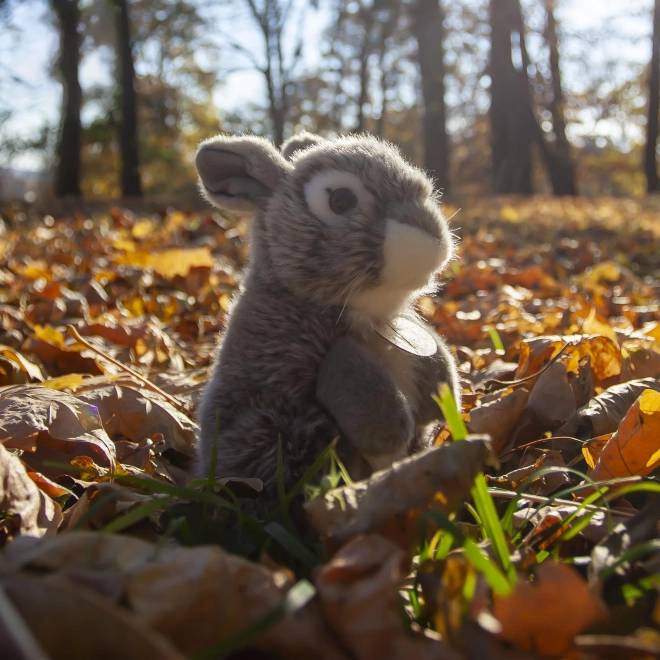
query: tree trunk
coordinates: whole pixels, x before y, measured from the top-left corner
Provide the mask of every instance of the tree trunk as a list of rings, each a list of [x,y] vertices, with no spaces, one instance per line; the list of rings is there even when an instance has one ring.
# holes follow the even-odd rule
[[[652,52],[649,75],[648,89],[649,99],[644,168],[647,181],[647,192],[652,193],[660,192],[660,181],[658,175],[656,157],[656,150],[658,135],[658,120],[660,100],[660,0],[655,0],[654,5],[652,42]]]
[[[553,190],[556,195],[576,195],[575,170],[571,157],[569,144],[566,135],[566,126],[564,116],[564,102],[559,63],[559,50],[556,23],[554,14],[555,6],[555,0],[545,0],[547,16],[547,22],[545,32],[545,38],[549,48],[549,60],[552,79],[552,100],[550,104],[554,131],[556,138],[554,153],[546,162],[553,186]]]
[[[82,101],[82,94],[79,79],[79,71],[81,36],[78,31],[80,13],[77,0],[52,0],[52,6],[57,15],[60,38],[60,49],[58,66],[63,86],[63,100],[61,124],[57,147],[57,167],[55,181],[55,191],[57,196],[80,196],[80,158],[82,142],[82,130],[80,117]]]
[[[418,47],[418,60],[420,68],[422,92],[424,103],[423,132],[424,138],[425,168],[436,181],[436,186],[445,192],[449,191],[449,141],[446,126],[444,44],[444,11],[438,0],[416,0],[413,9],[413,31]]]
[[[383,138],[385,133],[385,125],[387,113],[387,103],[388,77],[384,67],[385,44],[383,42],[379,55],[379,78],[381,101],[381,107],[380,114],[377,120],[376,131],[376,135],[381,138]]]
[[[132,47],[130,36],[130,21],[128,7],[128,0],[115,0],[117,10],[117,52],[118,58],[117,75],[120,98],[120,108],[119,139],[122,163],[121,180],[122,193],[124,197],[142,195],[139,165],[137,127],[137,101],[135,87],[135,74]]]
[[[371,35],[371,31],[373,24],[373,8],[361,8],[360,15],[364,28],[364,37],[360,53],[359,82],[360,86],[357,107],[357,122],[354,131],[360,133],[366,131],[366,122],[364,112],[364,107],[368,100],[369,94],[369,58],[372,52]]]
[[[490,109],[493,177],[495,192],[501,194],[515,193],[532,194],[532,145],[534,138],[534,118],[532,114],[527,70],[523,63],[517,70],[513,62],[514,38],[517,33],[520,40],[520,55],[522,60],[524,45],[524,35],[519,0],[490,0],[491,46],[490,74],[491,78],[491,105]]]

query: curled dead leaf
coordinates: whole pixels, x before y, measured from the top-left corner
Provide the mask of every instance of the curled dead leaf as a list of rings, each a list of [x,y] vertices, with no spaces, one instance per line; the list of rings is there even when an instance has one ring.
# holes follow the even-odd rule
[[[130,610],[134,619],[166,638],[187,655],[200,652],[228,639],[268,615],[281,604],[291,583],[286,572],[270,570],[264,566],[227,553],[217,546],[183,547],[161,547],[128,536],[100,535],[90,532],[68,532],[42,543],[19,538],[5,550],[5,562],[15,570],[40,571],[49,581],[59,575],[77,590],[80,583],[109,594],[108,574],[112,575],[112,583],[122,587],[115,590],[115,598]],[[251,641],[251,646],[282,657],[317,658],[324,660],[345,660],[346,656],[329,633],[320,616],[316,602],[311,602],[293,614],[268,627]]]
[[[660,463],[660,392],[650,389],[645,389],[619,424],[618,429],[605,444],[595,465],[588,473],[593,480],[603,480],[634,475],[646,475],[653,471]]]
[[[510,434],[527,403],[529,395],[529,390],[523,387],[500,391],[495,395],[491,395],[492,399],[471,410],[467,427],[470,433],[477,434],[487,433],[491,436],[494,450],[497,454],[501,454],[506,449]]]
[[[654,378],[645,378],[614,385],[593,398],[576,413],[578,426],[591,426],[596,437],[615,432],[620,422],[638,397],[647,389],[660,390],[660,381]]]
[[[24,466],[18,458],[6,450],[4,446],[0,445],[0,510],[9,515],[15,514],[20,516],[20,530],[21,534],[40,537],[55,534],[62,520],[62,512],[60,506],[38,488],[32,479],[28,475]]]
[[[62,579],[46,580],[27,575],[5,575],[0,580],[0,585],[30,629],[40,646],[52,658],[65,658],[73,660],[86,660],[93,658],[108,660],[121,657],[126,660],[184,660],[184,656],[162,636],[151,630],[128,612],[88,589]]]
[[[449,444],[444,443],[427,451],[396,463],[391,468],[372,475],[370,479],[330,491],[308,502],[305,509],[309,522],[324,538],[329,548],[337,548],[355,536],[372,532],[380,533],[405,549],[418,539],[418,521],[421,514],[429,507],[448,514],[468,497],[476,475],[494,461],[490,442],[485,437],[473,436],[466,440]]]
[[[346,649],[358,660],[370,660],[376,658],[387,660],[404,660],[408,658],[444,660],[457,660],[460,656],[445,646],[442,642],[419,635],[411,635],[405,630],[402,622],[398,588],[408,569],[405,553],[391,542],[378,535],[369,535],[356,538],[345,545],[330,562],[321,568],[315,580],[324,616],[330,627]]]
[[[79,394],[77,398],[82,402],[96,408],[106,430],[111,437],[122,436],[134,442],[138,443],[159,433],[163,435],[165,443],[160,450],[172,448],[186,456],[193,456],[197,427],[193,421],[156,393],[145,389],[139,389],[117,385],[108,385],[88,390]]]
[[[115,446],[106,433],[96,407],[69,394],[39,386],[16,386],[3,390],[0,394],[0,441],[8,447],[22,449],[34,454],[25,456],[25,461],[38,471],[45,471],[36,466],[43,459],[68,463],[73,456],[90,455],[114,471],[115,466]],[[48,471],[43,472],[48,476]]]

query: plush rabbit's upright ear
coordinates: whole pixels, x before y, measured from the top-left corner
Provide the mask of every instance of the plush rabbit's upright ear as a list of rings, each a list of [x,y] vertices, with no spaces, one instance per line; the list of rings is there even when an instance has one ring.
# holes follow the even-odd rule
[[[213,204],[222,209],[233,211],[253,211],[264,208],[282,178],[292,167],[270,142],[262,138],[251,136],[232,137],[228,136],[217,136],[202,143],[198,150],[195,163],[200,180],[202,192]]]
[[[290,159],[298,152],[327,140],[317,135],[304,131],[289,138],[281,147],[282,154],[285,158]]]

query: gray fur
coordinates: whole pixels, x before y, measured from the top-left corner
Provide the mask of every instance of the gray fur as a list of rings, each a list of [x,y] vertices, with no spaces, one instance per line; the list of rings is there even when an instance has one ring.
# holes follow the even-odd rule
[[[217,440],[217,475],[262,478],[269,492],[275,492],[278,437],[283,444],[285,482],[290,488],[331,441],[340,436],[339,450],[353,476],[361,478],[376,466],[425,447],[441,413],[431,397],[442,380],[450,383],[460,403],[460,393],[454,358],[433,330],[439,350],[430,358],[417,357],[396,348],[374,332],[374,325],[387,319],[368,318],[351,304],[355,292],[369,291],[383,283],[385,219],[419,228],[452,253],[452,237],[433,195],[432,184],[423,172],[407,164],[393,146],[365,135],[320,142],[296,152],[288,162],[270,143],[257,137],[217,137],[202,143],[196,160],[203,193],[220,208],[256,210],[251,231],[251,261],[242,287],[233,305],[212,373],[200,406],[199,471],[207,474],[214,444]],[[309,210],[303,185],[315,175],[328,169],[355,174],[377,201],[370,208],[359,206],[333,224],[324,223]],[[408,300],[403,313],[423,326]],[[433,290],[431,272],[425,290]]]
[[[324,142],[324,138],[311,133],[303,131],[291,137],[282,145],[281,150],[283,156],[288,159],[292,158],[297,153],[307,148]]]

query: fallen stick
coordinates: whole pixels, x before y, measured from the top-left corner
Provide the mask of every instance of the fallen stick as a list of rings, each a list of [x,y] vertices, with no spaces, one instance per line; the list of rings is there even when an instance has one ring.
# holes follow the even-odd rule
[[[121,363],[93,345],[81,336],[74,326],[70,325],[67,328],[67,333],[89,350],[98,355],[112,364],[130,375],[137,380],[147,388],[157,393],[164,398],[180,412],[188,416],[189,412],[183,403],[154,384],[146,378],[131,368]]]

